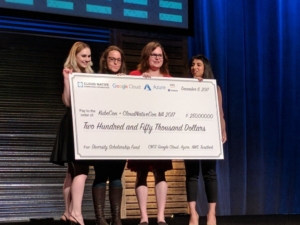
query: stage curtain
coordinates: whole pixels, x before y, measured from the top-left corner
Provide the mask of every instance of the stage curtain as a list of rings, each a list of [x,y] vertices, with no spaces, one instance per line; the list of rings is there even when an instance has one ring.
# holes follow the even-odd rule
[[[300,62],[300,0],[195,0],[194,13],[194,24],[195,34],[189,38],[189,56],[201,53],[207,56],[211,61],[214,73],[223,92],[223,104],[227,128],[228,142],[224,145],[225,159],[217,163],[218,178],[218,198],[217,215],[273,214],[300,214],[300,151],[299,147],[300,139],[300,74],[299,70]],[[197,204],[200,215],[205,215],[207,211],[207,206],[201,179]]]

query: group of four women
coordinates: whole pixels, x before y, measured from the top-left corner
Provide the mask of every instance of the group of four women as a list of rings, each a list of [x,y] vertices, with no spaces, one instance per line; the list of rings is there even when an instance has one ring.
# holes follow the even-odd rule
[[[68,164],[68,170],[64,182],[63,189],[63,193],[65,205],[65,210],[61,218],[62,223],[78,224],[84,225],[82,213],[82,200],[84,192],[85,183],[89,170],[89,165],[74,159],[74,148],[70,93],[69,74],[73,72],[92,73],[91,49],[88,45],[82,42],[75,42],[71,49],[63,68],[64,86],[62,101],[67,106],[67,111],[62,120],[52,153],[50,161],[60,165]],[[109,179],[109,198],[111,210],[111,225],[122,225],[120,215],[121,202],[123,189],[121,179],[126,162],[126,160],[99,160],[94,164],[95,176],[94,182],[92,188],[92,192],[96,222],[97,225],[108,225],[104,215],[104,211],[106,191],[106,183]],[[172,160],[128,160],[127,168],[137,173],[135,189],[140,211],[140,221],[139,225],[148,225],[147,202],[148,193],[147,180],[148,172],[153,172],[155,181],[155,192],[157,204],[157,225],[166,225],[164,213],[166,203],[167,191],[167,184],[165,176],[165,171],[172,169]],[[131,71],[129,75],[149,77],[170,77],[168,66],[168,58],[161,44],[157,42],[149,42],[143,49],[141,53],[141,60],[137,67],[137,70]],[[203,160],[201,164],[202,173],[204,180],[209,209],[207,216],[207,225],[216,225],[216,207],[217,195],[216,160]],[[186,186],[187,198],[190,210],[190,214],[189,225],[198,225],[199,221],[199,217],[196,209],[196,203],[198,188],[199,168],[200,164],[199,160],[185,160],[186,174]],[[119,47],[111,45],[103,53],[100,59],[100,68],[99,73],[106,74],[110,74],[123,75],[127,74],[124,53]],[[207,58],[202,55],[198,55],[191,58],[190,70],[192,75],[200,81],[203,79],[214,79],[210,64]],[[223,116],[221,90],[218,87],[218,95],[223,144],[226,140],[225,122]]]

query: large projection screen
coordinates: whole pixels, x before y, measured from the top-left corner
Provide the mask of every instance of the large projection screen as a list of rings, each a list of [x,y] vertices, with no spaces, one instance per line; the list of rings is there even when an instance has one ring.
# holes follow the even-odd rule
[[[0,3],[1,8],[13,10],[23,10],[20,12],[30,12],[47,14],[51,15],[72,17],[77,18],[82,18],[81,23],[89,23],[83,19],[90,19],[96,21],[104,21],[134,24],[142,25],[157,26],[163,28],[174,28],[188,31],[190,22],[189,19],[189,8],[191,12],[191,1],[185,0],[1,0]]]

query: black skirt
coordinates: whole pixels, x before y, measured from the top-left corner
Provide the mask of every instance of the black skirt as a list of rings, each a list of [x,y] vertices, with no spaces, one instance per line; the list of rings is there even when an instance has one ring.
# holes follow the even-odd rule
[[[50,159],[50,162],[63,166],[66,163],[74,161],[74,140],[73,133],[72,114],[71,109],[72,108],[68,107],[66,112],[61,121],[54,145]]]

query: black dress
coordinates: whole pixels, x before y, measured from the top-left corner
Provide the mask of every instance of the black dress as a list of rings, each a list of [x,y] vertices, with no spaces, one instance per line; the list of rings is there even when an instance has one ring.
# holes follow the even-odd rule
[[[66,163],[74,161],[74,142],[73,131],[72,116],[72,112],[70,107],[67,107],[67,110],[61,121],[59,128],[54,145],[50,159],[50,162],[63,166]]]

